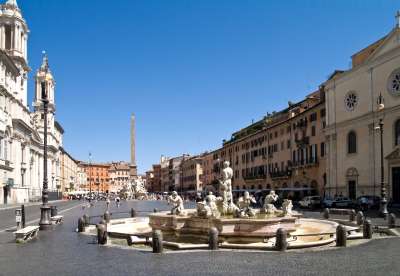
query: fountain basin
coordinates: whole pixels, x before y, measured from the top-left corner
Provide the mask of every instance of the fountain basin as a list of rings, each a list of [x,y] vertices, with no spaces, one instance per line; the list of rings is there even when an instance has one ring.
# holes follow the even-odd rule
[[[153,230],[161,230],[166,236],[186,237],[190,237],[205,241],[207,241],[210,228],[214,227],[218,229],[220,241],[261,242],[267,239],[275,236],[278,229],[283,228],[289,233],[296,231],[301,214],[295,214],[292,216],[271,216],[259,214],[253,218],[235,218],[231,217],[211,218],[202,218],[195,216],[196,210],[185,210],[186,214],[183,216],[170,215],[169,212],[160,212],[149,215],[149,224]]]

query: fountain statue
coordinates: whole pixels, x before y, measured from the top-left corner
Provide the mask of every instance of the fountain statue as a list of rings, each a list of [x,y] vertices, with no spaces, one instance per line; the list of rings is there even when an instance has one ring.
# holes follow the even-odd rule
[[[212,217],[212,213],[211,208],[207,205],[205,201],[203,200],[204,201],[199,201],[196,203],[197,211],[197,216],[203,218],[208,218]]]
[[[138,176],[138,177],[132,180],[130,184],[130,188],[127,190],[130,190],[133,198],[146,198],[147,196],[147,191],[145,187],[144,181],[141,176]]]
[[[278,199],[279,198],[278,195],[276,195],[274,190],[271,190],[269,194],[265,197],[264,205],[262,211],[263,212],[267,214],[274,214],[277,209],[276,208],[274,205],[274,204]]]
[[[220,213],[218,209],[217,203],[221,201],[222,201],[222,199],[218,197],[218,199],[212,192],[208,192],[210,193],[205,197],[205,200],[198,200],[196,204],[197,208],[197,216],[204,218],[208,218],[212,217],[214,218],[218,218],[220,217]]]
[[[254,197],[250,196],[249,192],[245,190],[244,195],[244,196],[239,198],[238,203],[239,211],[237,212],[237,216],[240,217],[254,217],[255,215],[255,211],[251,206],[252,203],[256,203],[256,201]]]
[[[172,215],[184,215],[184,207],[182,198],[178,194],[176,191],[173,191],[171,196],[168,197],[168,204],[170,204],[170,202],[173,206],[170,213]]]
[[[292,210],[293,206],[292,201],[293,200],[285,199],[282,205],[283,215],[286,216],[291,216],[292,214]]]
[[[302,214],[292,210],[293,205],[291,200],[285,199],[281,209],[277,209],[275,205],[279,197],[272,189],[265,198],[264,204],[261,209],[254,207],[255,199],[247,190],[239,199],[237,204],[233,204],[232,185],[231,181],[233,174],[228,162],[224,162],[220,179],[220,196],[216,196],[211,192],[203,196],[197,195],[195,209],[184,209],[182,198],[174,191],[168,199],[168,203],[172,203],[173,207],[171,211],[156,212],[149,215],[149,224],[153,230],[159,230],[165,234],[165,240],[182,248],[195,248],[200,244],[207,244],[210,240],[210,233],[215,233],[215,228],[218,232],[218,241],[233,248],[254,248],[255,244],[257,248],[276,248],[276,237],[281,237],[282,230],[286,231],[288,245],[295,247],[304,242],[308,242],[313,245],[318,244],[322,245],[331,243],[335,238],[328,234],[318,235],[312,239],[306,235],[303,237],[304,233],[335,233],[338,224],[332,221],[311,219],[302,219]]]
[[[221,198],[218,198],[210,191],[208,195],[206,196],[205,201],[207,205],[210,209],[211,211],[212,217],[217,218],[221,217],[220,216],[220,212],[219,212],[217,204],[218,200],[221,200]]]
[[[229,165],[230,165],[229,161],[225,161],[223,164],[223,169],[221,173],[220,184],[220,186],[222,194],[222,205],[220,205],[220,212],[224,215],[231,215],[235,213],[238,209],[238,207],[233,203],[232,186],[231,180],[233,176],[233,172],[232,167],[231,169]]]

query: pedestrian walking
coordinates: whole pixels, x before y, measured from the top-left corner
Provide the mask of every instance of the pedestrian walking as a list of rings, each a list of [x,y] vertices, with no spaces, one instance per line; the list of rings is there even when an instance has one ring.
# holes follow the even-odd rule
[[[117,209],[118,208],[120,207],[120,199],[118,195],[115,199]]]

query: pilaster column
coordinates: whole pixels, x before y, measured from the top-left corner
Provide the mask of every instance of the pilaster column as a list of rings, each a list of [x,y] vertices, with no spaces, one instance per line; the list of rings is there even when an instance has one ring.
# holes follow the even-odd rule
[[[4,26],[0,26],[0,48],[3,49],[5,48],[5,42],[4,44],[5,40],[4,29],[5,29]]]
[[[375,150],[376,152],[375,141],[375,134],[376,132],[374,123],[370,123],[369,125],[368,123],[368,146],[369,150],[368,155],[369,163],[368,161],[369,171],[368,184],[372,190],[373,191],[371,191],[373,195],[377,195],[378,191],[376,185],[377,182],[375,176],[376,178],[376,162],[375,155],[376,157]]]
[[[331,196],[337,193],[338,193],[337,175],[338,171],[337,164],[337,134],[333,132],[328,140],[329,142],[329,178],[330,194]]]

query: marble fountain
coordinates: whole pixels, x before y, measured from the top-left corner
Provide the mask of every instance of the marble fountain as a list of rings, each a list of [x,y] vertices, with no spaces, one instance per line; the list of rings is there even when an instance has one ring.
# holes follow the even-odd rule
[[[195,209],[184,209],[182,198],[174,191],[167,201],[173,206],[171,211],[157,212],[142,218],[132,218],[122,223],[112,222],[107,226],[109,237],[128,238],[128,244],[133,245],[137,244],[151,246],[152,231],[158,230],[162,232],[164,246],[173,249],[208,249],[209,234],[211,229],[216,228],[218,232],[219,248],[242,249],[274,249],[278,229],[284,229],[287,234],[288,249],[295,248],[302,248],[328,245],[335,241],[336,228],[339,224],[330,220],[308,219],[302,218],[302,214],[292,210],[293,206],[291,200],[285,199],[281,209],[277,209],[274,204],[279,197],[272,191],[266,196],[263,207],[259,209],[250,207],[256,201],[247,191],[234,205],[232,196],[231,181],[233,174],[232,170],[229,166],[229,162],[225,162],[220,181],[220,192],[221,196],[217,197],[210,192],[206,197],[197,200]],[[354,234],[357,229],[353,228]]]

